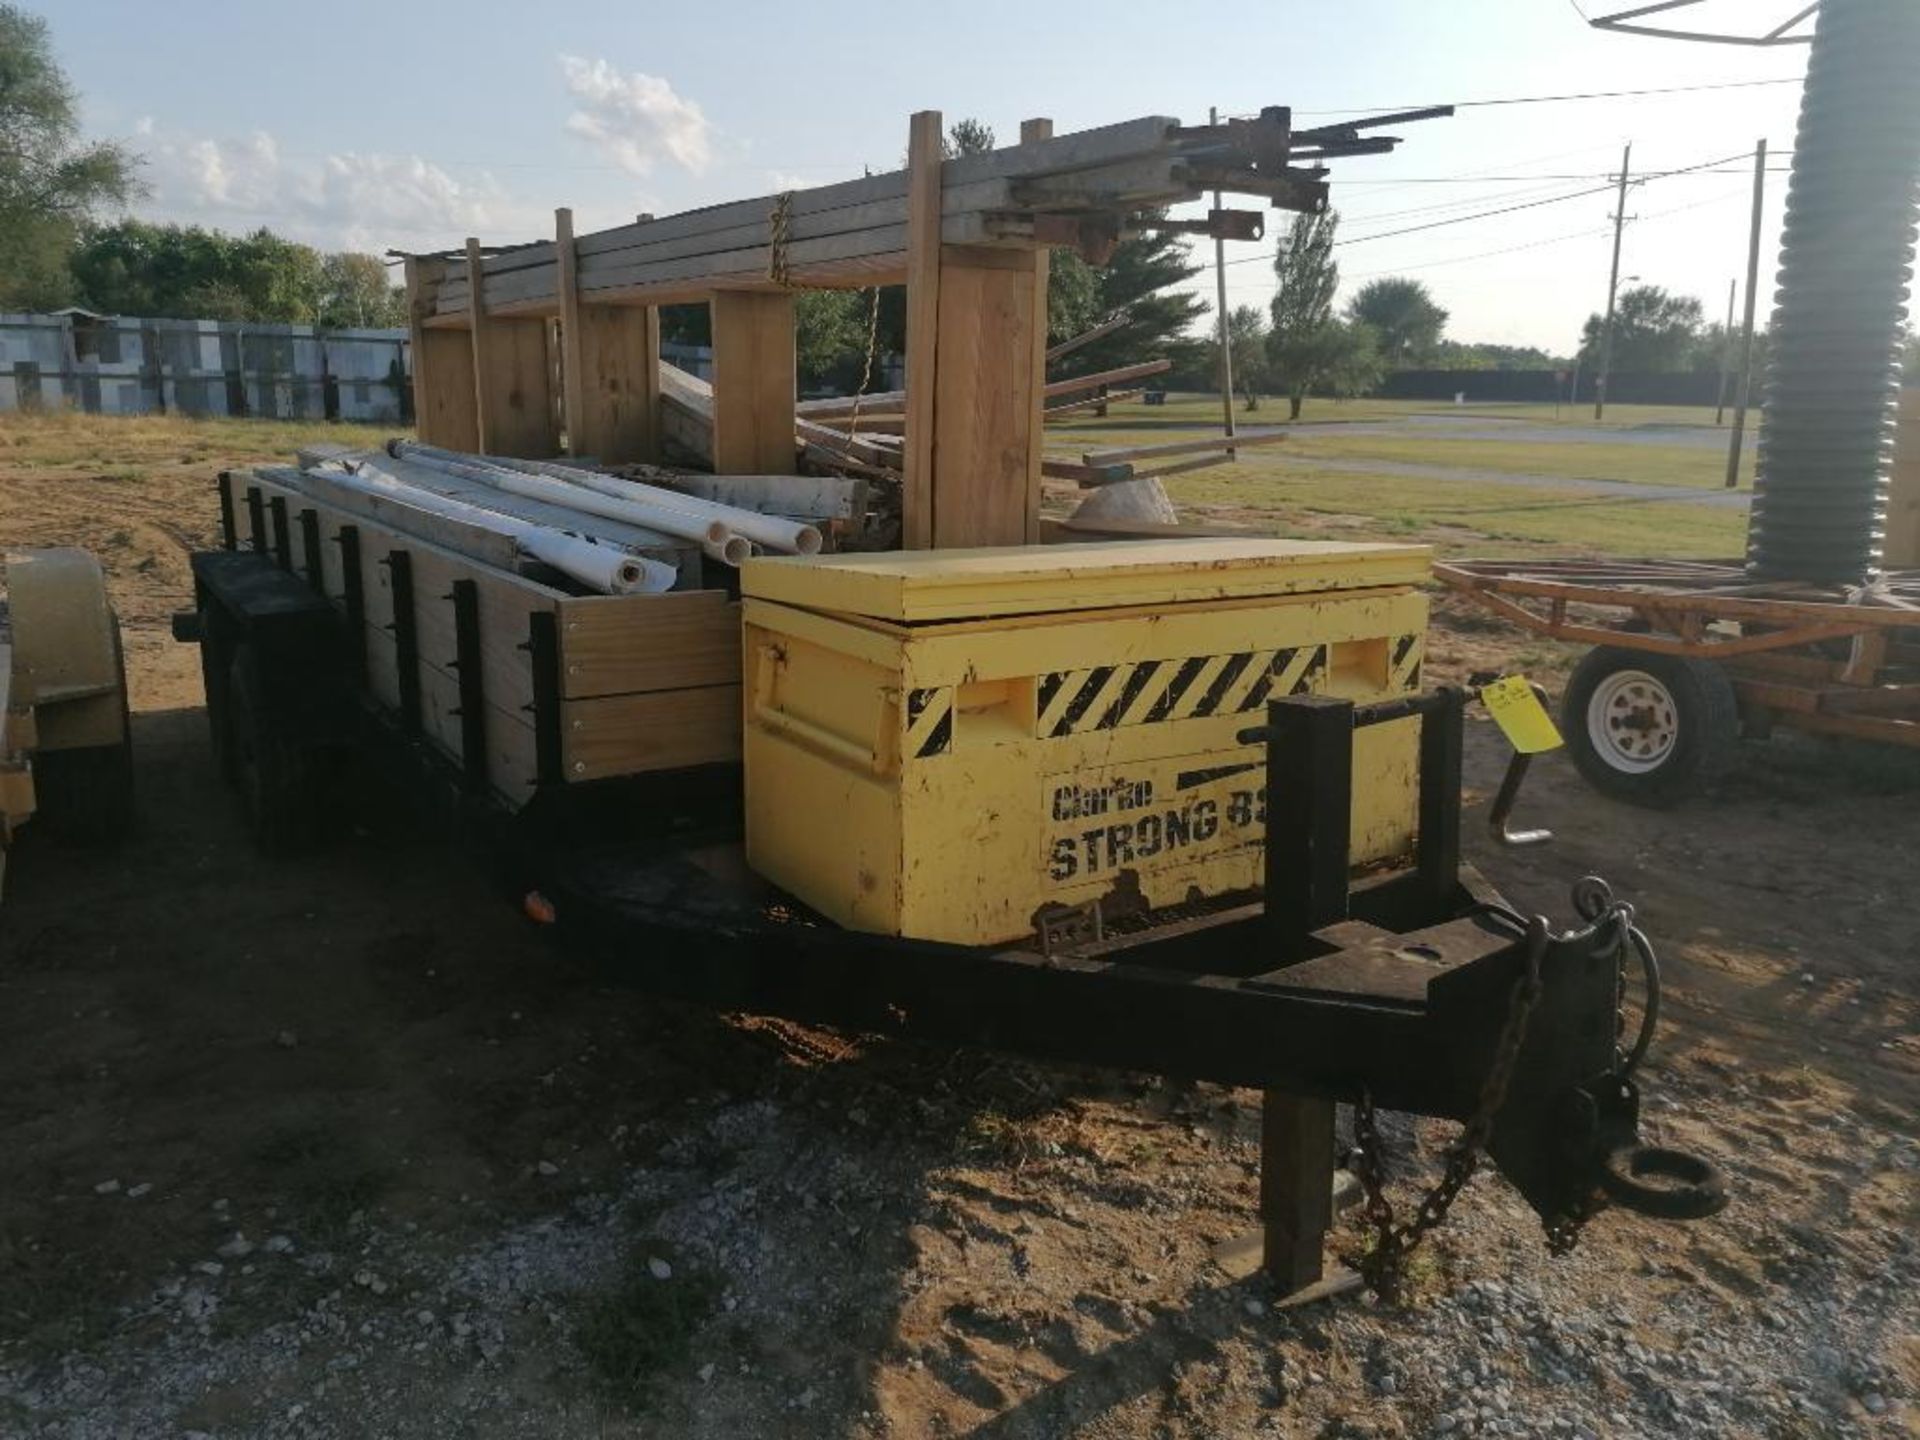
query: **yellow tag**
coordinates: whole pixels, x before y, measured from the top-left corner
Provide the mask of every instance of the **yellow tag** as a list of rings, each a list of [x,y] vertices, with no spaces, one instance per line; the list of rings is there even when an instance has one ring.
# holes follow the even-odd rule
[[[1492,717],[1515,750],[1523,754],[1535,754],[1561,747],[1563,740],[1553,721],[1534,692],[1528,680],[1521,676],[1506,676],[1482,688],[1480,696]]]

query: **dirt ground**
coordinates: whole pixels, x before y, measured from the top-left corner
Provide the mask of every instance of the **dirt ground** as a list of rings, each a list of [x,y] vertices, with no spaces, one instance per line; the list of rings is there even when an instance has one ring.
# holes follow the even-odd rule
[[[1571,1258],[1549,1260],[1533,1217],[1496,1176],[1477,1178],[1422,1258],[1409,1302],[1391,1309],[1358,1298],[1282,1313],[1263,1279],[1231,1279],[1210,1256],[1255,1221],[1258,1099],[1250,1093],[925,1049],[660,1003],[555,955],[456,844],[404,822],[365,825],[331,852],[290,865],[255,860],[210,769],[193,652],[165,634],[189,592],[186,553],[213,533],[212,461],[126,478],[0,463],[0,541],[84,543],[104,556],[128,634],[140,792],[138,833],[108,853],[22,846],[0,920],[0,1434],[47,1436],[879,1436],[1076,1437],[1885,1436],[1920,1434],[1920,1037],[1913,976],[1920,949],[1920,758],[1786,738],[1758,748],[1712,799],[1659,815],[1596,798],[1557,756],[1536,767],[1523,818],[1559,832],[1543,850],[1492,852],[1476,822],[1504,756],[1484,724],[1469,741],[1472,856],[1520,905],[1569,920],[1568,885],[1595,870],[1635,903],[1666,964],[1668,1020],[1644,1075],[1651,1137],[1711,1155],[1730,1175],[1728,1211],[1690,1227],[1603,1214]],[[1437,673],[1458,675],[1531,649],[1551,680],[1558,655],[1445,604],[1432,643]],[[1389,1131],[1401,1205],[1434,1173],[1449,1126],[1399,1124]]]

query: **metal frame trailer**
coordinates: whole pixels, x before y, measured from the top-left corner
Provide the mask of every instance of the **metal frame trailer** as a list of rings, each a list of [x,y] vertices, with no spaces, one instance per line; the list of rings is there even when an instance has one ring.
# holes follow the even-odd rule
[[[1585,777],[1601,791],[1635,803],[1665,805],[1684,798],[1730,763],[1741,734],[1764,739],[1776,725],[1907,748],[1920,746],[1920,571],[1891,571],[1869,586],[1843,587],[1752,580],[1739,562],[1602,558],[1531,561],[1472,560],[1435,564],[1435,577],[1511,623],[1554,639],[1592,645],[1569,681],[1561,716],[1573,757]]]
[[[1274,702],[1242,742],[1266,744],[1265,892],[1117,927],[1063,924],[1019,946],[972,948],[842,930],[756,880],[737,863],[740,807],[727,769],[543,788],[532,803],[506,817],[441,754],[409,737],[410,719],[366,706],[339,614],[272,552],[220,551],[195,555],[197,609],[176,619],[176,637],[201,643],[216,748],[266,837],[322,830],[322,789],[303,780],[364,740],[369,724],[506,840],[531,903],[559,943],[647,990],[687,1001],[915,1039],[1255,1088],[1264,1092],[1261,1255],[1287,1291],[1326,1290],[1324,1239],[1332,1219],[1336,1102],[1451,1118],[1468,1126],[1440,1188],[1456,1190],[1484,1153],[1523,1194],[1561,1246],[1607,1201],[1674,1219],[1712,1214],[1726,1197],[1706,1162],[1638,1143],[1635,1069],[1658,1009],[1653,951],[1600,881],[1583,883],[1570,929],[1516,914],[1460,857],[1464,690],[1446,687],[1368,706],[1315,695]],[[1419,840],[1414,863],[1399,871],[1350,880],[1349,833],[1356,729],[1413,715],[1420,720]],[[1374,1157],[1365,1157],[1375,1288],[1391,1287],[1393,1261],[1427,1224],[1392,1225]],[[1622,1035],[1622,994],[1637,957],[1651,984],[1638,1039]],[[1518,757],[1494,811],[1502,834],[1525,763]]]

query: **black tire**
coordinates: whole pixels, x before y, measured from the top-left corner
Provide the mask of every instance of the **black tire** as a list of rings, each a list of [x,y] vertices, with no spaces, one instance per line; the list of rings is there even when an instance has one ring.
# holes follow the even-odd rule
[[[311,846],[324,833],[328,802],[323,760],[313,746],[280,733],[266,700],[254,652],[244,642],[235,649],[228,674],[225,697],[227,757],[253,844],[262,855],[283,857]]]
[[[1589,652],[1574,669],[1561,704],[1561,725],[1571,756],[1584,778],[1604,795],[1643,806],[1664,807],[1680,802],[1725,771],[1733,762],[1739,737],[1738,705],[1732,685],[1718,666],[1706,661],[1617,647],[1600,647]]]

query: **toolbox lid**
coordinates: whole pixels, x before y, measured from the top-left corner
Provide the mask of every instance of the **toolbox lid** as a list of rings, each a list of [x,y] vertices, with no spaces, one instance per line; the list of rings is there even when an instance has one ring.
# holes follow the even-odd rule
[[[812,610],[907,623],[1206,601],[1421,584],[1429,575],[1430,548],[1422,545],[1255,538],[1186,538],[1054,545],[756,558],[742,566],[742,594]]]

